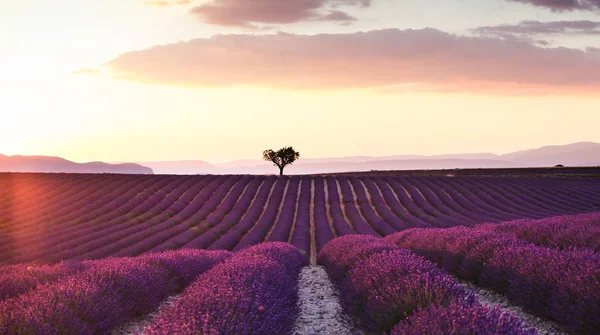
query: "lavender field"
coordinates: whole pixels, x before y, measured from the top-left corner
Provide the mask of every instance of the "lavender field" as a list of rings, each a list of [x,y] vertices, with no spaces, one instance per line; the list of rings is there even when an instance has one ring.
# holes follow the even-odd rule
[[[306,320],[302,301],[333,299],[348,320],[346,334],[526,334],[549,333],[531,319],[551,323],[558,334],[600,334],[600,178],[546,178],[407,176],[217,176],[22,174],[0,174],[0,334],[306,334],[298,320]],[[301,297],[301,270],[321,267],[336,291],[332,297]],[[490,305],[479,297],[479,287],[505,299],[505,306]],[[316,316],[311,327],[324,334],[329,333],[322,318]]]

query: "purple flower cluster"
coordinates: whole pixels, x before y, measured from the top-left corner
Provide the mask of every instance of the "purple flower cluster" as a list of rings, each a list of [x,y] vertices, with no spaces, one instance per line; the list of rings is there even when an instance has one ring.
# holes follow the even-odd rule
[[[25,293],[40,285],[74,274],[79,271],[87,268],[89,263],[84,264],[80,263],[61,263],[53,265],[38,265],[24,263],[26,264],[9,265],[0,268],[0,300],[1,300]]]
[[[401,249],[382,239],[370,236],[348,235],[331,241],[324,247],[319,256],[319,263],[325,267],[330,277],[340,288],[342,304],[348,314],[359,319],[360,326],[376,333],[388,333],[401,321],[423,309],[434,308],[444,309],[449,306],[453,308],[463,308],[468,311],[477,311],[478,315],[486,318],[481,323],[492,329],[501,329],[508,325],[514,334],[535,334],[529,330],[523,330],[521,321],[511,316],[508,323],[503,318],[504,314],[495,312],[487,307],[478,305],[474,296],[466,291],[448,275],[433,264],[405,249]],[[449,312],[442,318],[451,318],[453,312]],[[421,325],[421,329],[425,334],[428,328]],[[444,322],[451,323],[451,319]]]
[[[165,298],[180,291],[197,276],[229,257],[231,253],[223,251],[212,252],[201,250],[182,250],[131,258],[113,258],[100,261],[83,262],[84,269],[72,274],[36,286],[35,290],[31,290],[0,302],[0,334],[92,334],[105,333],[133,318],[144,315],[156,308]]]
[[[326,244],[318,255],[318,264],[323,265],[327,270],[328,274],[332,281],[338,282],[344,278],[349,270],[356,262],[368,257],[374,253],[385,251],[399,249],[395,246],[380,238],[369,235],[356,235],[346,235],[335,239]]]
[[[556,321],[576,334],[591,334],[600,332],[600,255],[588,249],[561,250],[533,245],[508,234],[498,233],[491,230],[457,227],[446,229],[412,229],[388,236],[387,240],[401,247],[409,249],[436,263],[455,275],[506,295],[509,300],[540,316]]]
[[[429,308],[421,309],[395,326],[389,335],[437,335],[441,334],[448,335],[533,335],[537,333],[533,328],[523,328],[522,321],[507,313],[495,308],[491,309],[480,305],[465,306],[464,304],[459,304],[453,303],[446,307],[435,305]]]
[[[301,268],[307,264],[307,259],[298,249],[286,243],[274,242],[260,244],[236,253],[233,257],[202,275],[186,289],[179,300],[174,305],[164,309],[144,332],[146,334],[286,334],[291,332],[298,312],[297,302],[298,298],[297,284]]]
[[[488,229],[497,232],[510,234],[515,236],[519,239],[533,243],[537,245],[551,247],[560,249],[581,248],[590,248],[596,252],[600,251],[600,213],[585,214],[555,217],[538,220],[522,220],[514,221],[498,224],[486,224],[475,226],[479,229]]]

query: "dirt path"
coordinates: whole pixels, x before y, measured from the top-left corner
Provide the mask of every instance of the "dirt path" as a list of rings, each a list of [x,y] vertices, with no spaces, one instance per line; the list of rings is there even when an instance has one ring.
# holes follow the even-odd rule
[[[301,271],[299,282],[299,298],[300,312],[297,319],[294,332],[295,335],[317,335],[315,334],[348,335],[352,334],[361,335],[363,334],[356,330],[348,318],[344,313],[339,301],[336,288],[330,280],[325,270],[322,266],[307,266]]]
[[[501,295],[489,290],[477,286],[471,283],[455,278],[463,287],[472,292],[475,293],[480,303],[492,307],[499,306],[502,310],[510,312],[518,317],[530,325],[536,328],[540,335],[568,335],[568,333],[562,330],[558,325],[553,322],[545,320],[526,312],[518,306],[512,305],[505,296]]]
[[[158,308],[144,317],[138,318],[128,323],[116,328],[112,330],[111,335],[134,335],[143,334],[144,328],[152,324],[153,321],[159,314],[164,308],[174,305],[176,301],[180,299],[181,295],[177,294],[179,295],[174,295],[164,300]]]

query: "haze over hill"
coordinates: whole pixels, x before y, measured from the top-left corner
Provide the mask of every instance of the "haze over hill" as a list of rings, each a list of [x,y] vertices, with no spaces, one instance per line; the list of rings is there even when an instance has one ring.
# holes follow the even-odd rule
[[[540,148],[499,155],[488,153],[450,154],[429,156],[421,155],[398,155],[374,157],[370,156],[359,156],[320,158],[302,158],[291,166],[286,167],[285,172],[289,174],[305,174],[381,170],[445,169],[464,168],[498,168],[539,167],[554,166],[560,164],[567,166],[595,166],[600,165],[600,143],[588,142],[581,142],[559,146],[547,146]],[[156,173],[207,174],[273,174],[275,168],[271,163],[258,159],[247,159],[215,164],[211,164],[202,160],[143,163],[139,164],[153,168]]]
[[[556,164],[562,164],[566,166],[596,166],[600,165],[600,144],[592,142],[581,142],[560,146],[555,145],[529,150],[522,151],[506,154],[500,157],[504,160],[513,161],[535,166],[544,166]]]
[[[600,143],[588,142],[581,142],[559,146],[555,145],[500,155],[489,153],[448,154],[427,156],[421,155],[361,156],[318,158],[303,158],[285,169],[285,174],[304,174],[383,170],[453,169],[458,168],[506,168],[529,167],[550,167],[559,164],[566,166],[600,166]],[[0,172],[50,172],[95,173],[162,174],[272,174],[276,172],[274,167],[271,163],[258,159],[237,160],[225,163],[213,164],[200,160],[165,161],[110,164],[101,162],[77,163],[56,157],[38,156],[5,156],[0,154]]]
[[[59,157],[41,156],[23,156],[21,155],[7,156],[0,154],[0,172],[36,172],[55,173],[59,172],[70,173],[106,173],[129,174],[153,174],[153,169],[133,163],[112,164],[101,162],[76,163]]]

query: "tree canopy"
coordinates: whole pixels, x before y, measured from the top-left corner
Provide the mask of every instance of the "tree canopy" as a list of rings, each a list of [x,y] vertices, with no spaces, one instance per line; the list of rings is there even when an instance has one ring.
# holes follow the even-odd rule
[[[277,166],[280,170],[280,176],[283,175],[283,170],[285,166],[290,165],[298,159],[300,158],[300,153],[294,150],[293,147],[284,147],[276,151],[271,149],[263,151],[263,158],[264,160],[273,162],[275,166]]]

